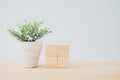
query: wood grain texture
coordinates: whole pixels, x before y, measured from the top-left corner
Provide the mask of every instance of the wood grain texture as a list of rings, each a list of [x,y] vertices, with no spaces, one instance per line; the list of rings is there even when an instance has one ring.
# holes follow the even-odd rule
[[[53,57],[57,57],[57,46],[55,45],[46,45],[46,56]]]
[[[68,68],[45,68],[44,64],[46,63],[44,61],[40,61],[38,67],[34,68],[23,68],[20,63],[19,61],[0,61],[0,80],[71,80],[75,79],[76,80],[120,80],[120,62],[118,61],[74,61],[70,63],[70,67]]]
[[[47,44],[46,47],[46,65],[45,63],[47,69],[48,68],[55,68],[56,67],[61,68],[65,68],[69,67],[69,45],[51,45]]]
[[[46,68],[53,68],[57,67],[57,62],[58,64],[57,59],[57,57],[48,57],[47,55],[46,60],[46,65],[45,63]]]

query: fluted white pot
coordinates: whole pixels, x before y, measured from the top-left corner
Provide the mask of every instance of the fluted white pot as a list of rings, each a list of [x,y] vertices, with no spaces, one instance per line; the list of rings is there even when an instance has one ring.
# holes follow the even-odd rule
[[[18,47],[21,57],[21,59],[23,67],[32,67],[30,68],[35,67],[39,64],[38,63],[40,54],[42,47],[42,42],[41,41],[38,41],[34,42],[20,42],[18,43]]]

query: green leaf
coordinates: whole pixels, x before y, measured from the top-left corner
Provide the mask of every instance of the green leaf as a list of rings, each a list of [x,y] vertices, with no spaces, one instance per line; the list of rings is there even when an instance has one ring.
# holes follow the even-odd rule
[[[43,23],[44,22],[40,21],[29,22],[25,20],[24,22],[26,23],[21,24],[23,23],[17,23],[16,25],[19,29],[20,30],[16,31],[13,29],[8,29],[8,30],[13,37],[17,37],[15,38],[21,41],[25,41],[26,43],[26,41],[31,42],[29,41],[33,42],[31,41],[37,41],[35,40],[40,39],[49,33],[53,32],[51,31],[49,31],[49,29],[45,27],[45,28],[42,29],[41,27]]]

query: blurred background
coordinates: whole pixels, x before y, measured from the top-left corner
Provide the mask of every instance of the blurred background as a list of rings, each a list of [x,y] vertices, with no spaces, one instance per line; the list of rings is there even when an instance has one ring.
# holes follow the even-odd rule
[[[50,34],[42,39],[43,43],[43,50],[42,50],[40,58],[43,59],[45,58],[45,45],[48,44],[68,44],[70,47],[70,59],[73,60],[120,60],[120,0],[0,0],[0,60],[15,60],[19,58],[19,55],[16,44],[17,40],[10,35],[7,30],[8,28],[12,28],[16,29],[16,23],[20,21],[26,20],[31,21],[36,20],[45,22],[43,26],[49,27],[53,32],[54,33]]]

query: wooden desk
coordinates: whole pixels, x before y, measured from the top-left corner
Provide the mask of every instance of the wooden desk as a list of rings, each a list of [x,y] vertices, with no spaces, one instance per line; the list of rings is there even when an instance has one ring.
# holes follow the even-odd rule
[[[38,64],[40,65],[36,68],[23,68],[20,63],[19,61],[0,61],[0,80],[120,80],[120,62],[117,62],[113,61],[115,62],[111,61],[113,62],[107,61],[109,62],[101,61],[76,61],[72,62],[70,68],[46,68],[42,65],[45,63]]]

